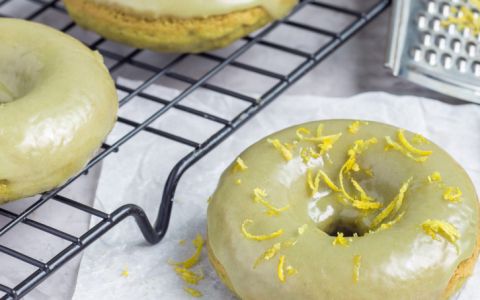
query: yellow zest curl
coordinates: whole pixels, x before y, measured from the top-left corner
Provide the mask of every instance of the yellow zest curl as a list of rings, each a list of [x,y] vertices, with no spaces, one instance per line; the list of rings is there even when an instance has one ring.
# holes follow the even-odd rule
[[[363,201],[373,201],[374,199],[372,197],[368,196],[364,189],[361,186],[357,181],[352,178],[351,181],[356,190],[360,193],[360,200]]]
[[[267,141],[275,147],[280,153],[284,158],[286,161],[290,161],[293,157],[291,151],[283,144],[277,139],[268,139]]]
[[[391,212],[396,213],[400,209],[403,203],[404,196],[408,189],[409,185],[413,178],[411,177],[404,183],[400,189],[398,194],[397,195],[388,206],[381,211],[374,219],[371,225],[371,228],[375,228],[379,225],[388,217],[393,213]]]
[[[284,271],[285,257],[284,255],[281,255],[279,259],[277,270],[279,280],[283,283],[285,283],[286,280]]]
[[[391,221],[384,223],[383,222],[377,230],[385,230],[390,228],[397,223],[402,219],[405,213],[406,212],[403,212],[401,213]]]
[[[320,154],[322,155],[326,153],[333,148],[333,146],[338,140],[342,135],[342,133],[338,133],[338,134],[326,136],[321,137],[321,140],[319,145],[318,146],[320,150]]]
[[[337,232],[337,234],[336,238],[332,241],[332,245],[337,246],[335,245],[345,246],[343,247],[348,247],[349,245],[349,240],[344,237],[344,233],[341,232]]]
[[[282,230],[284,229],[280,229],[270,234],[264,235],[254,235],[248,232],[246,228],[248,226],[254,223],[254,221],[250,219],[246,219],[242,224],[241,229],[244,236],[248,239],[259,241],[261,241],[273,239],[282,235],[284,231]]]
[[[360,121],[357,120],[357,121],[352,122],[348,127],[348,132],[352,134],[354,134],[358,133],[360,126]]]
[[[177,266],[176,265],[175,270],[175,271],[179,276],[182,280],[189,284],[197,285],[204,277],[203,273],[198,274],[183,267]]]
[[[353,259],[353,279],[354,283],[358,283],[358,282],[360,278],[360,272],[361,260],[361,256],[359,255],[355,255]]]
[[[422,223],[422,227],[426,234],[430,236],[433,239],[437,240],[437,233],[443,237],[450,242],[454,244],[461,236],[459,232],[456,227],[449,223],[444,221],[436,220],[431,220],[429,219]]]
[[[433,172],[432,174],[427,177],[428,182],[430,183],[437,182],[441,182],[442,180],[441,174],[438,172]]]
[[[235,164],[233,168],[233,172],[237,172],[244,171],[248,169],[248,167],[243,160],[239,157],[238,157],[235,162]]]
[[[462,192],[459,187],[454,187],[450,186],[445,188],[443,195],[444,200],[445,200],[456,203],[461,201]]]
[[[310,129],[309,131],[307,128],[301,127],[296,130],[296,134],[299,140],[304,140],[306,137],[307,136],[311,135]]]
[[[379,209],[382,205],[381,203],[377,202],[373,202],[357,200],[353,200],[352,205],[354,207],[361,210],[374,210]]]
[[[409,158],[417,162],[425,162],[428,158],[428,156],[415,157],[414,155],[402,146],[399,144],[393,141],[390,136],[385,136],[385,139],[387,143],[388,147],[386,147],[386,150],[390,149],[390,148],[400,152]]]
[[[314,142],[321,142],[323,138],[322,136],[324,125],[325,124],[320,123],[317,128],[315,137],[312,137],[311,134],[310,130],[307,129],[302,127],[297,129],[296,134],[299,139],[299,140],[303,141]]]
[[[423,135],[419,134],[415,134],[413,138],[412,139],[412,143],[419,145],[424,144],[430,144],[430,143]]]
[[[343,195],[346,199],[351,201],[355,201],[355,199],[347,193],[344,183],[344,173],[348,173],[350,170],[354,169],[354,166],[357,165],[355,155],[351,155],[344,164],[340,170],[339,175],[340,190]]]
[[[286,210],[290,207],[289,205],[279,208],[277,208],[272,205],[266,200],[265,199],[268,195],[265,190],[263,190],[259,188],[255,188],[254,191],[254,195],[253,200],[256,202],[261,204],[267,208],[267,214],[270,215],[275,216]]]
[[[406,130],[400,129],[398,132],[397,136],[400,142],[405,149],[414,154],[421,156],[428,156],[432,154],[434,152],[427,150],[423,150],[416,148],[409,143],[404,134],[404,131]]]
[[[196,265],[199,261],[202,249],[204,245],[204,241],[201,235],[197,234],[195,238],[192,242],[192,243],[196,249],[194,254],[189,258],[182,262],[173,263],[177,266],[182,267],[186,269],[189,269]]]
[[[275,243],[272,247],[268,248],[261,256],[257,258],[255,262],[253,267],[254,269],[263,261],[267,261],[271,259],[276,256],[276,255],[281,248],[282,244],[280,243]]]
[[[300,155],[304,163],[308,163],[312,158],[315,159],[319,158],[321,156],[320,153],[316,152],[312,147],[308,147],[306,148],[302,148]]]
[[[316,194],[317,193],[319,189],[320,179],[322,179],[325,183],[331,190],[335,192],[339,192],[341,191],[339,187],[337,187],[325,172],[321,170],[318,170],[317,174],[313,180],[313,177],[312,170],[308,168],[307,173],[307,184],[310,189],[311,193],[312,196]]]
[[[197,298],[202,297],[203,295],[200,291],[189,287],[184,287],[185,292],[186,292],[191,296]]]

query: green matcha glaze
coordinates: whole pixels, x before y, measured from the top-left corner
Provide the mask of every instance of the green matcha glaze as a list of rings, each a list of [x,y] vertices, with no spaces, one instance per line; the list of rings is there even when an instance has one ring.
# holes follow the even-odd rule
[[[94,53],[78,41],[60,32],[40,24],[12,19],[0,18],[0,193],[0,203],[36,194],[58,186],[81,169],[92,156],[113,126],[118,106],[114,84],[98,53]]]
[[[385,136],[389,135],[396,140],[398,128],[374,122],[361,126],[358,133],[352,135],[347,129],[352,120],[331,120],[322,122],[325,126],[324,135],[344,133],[329,152],[332,163],[320,158],[305,164],[299,155],[300,149],[306,146],[316,146],[313,142],[300,141],[293,151],[293,159],[287,162],[277,150],[264,138],[240,154],[248,167],[246,171],[232,172],[233,164],[225,171],[211,200],[208,211],[208,238],[212,253],[224,267],[236,293],[243,299],[392,299],[443,299],[449,281],[460,263],[471,257],[474,252],[478,228],[478,202],[474,187],[464,170],[444,151],[432,143],[414,146],[434,152],[425,163],[416,162],[395,150],[385,151]],[[323,169],[338,186],[338,173],[347,158],[347,151],[357,139],[368,139],[376,136],[379,142],[357,156],[361,171],[351,173],[368,194],[383,204],[382,208],[367,214],[341,201],[322,181],[318,193],[312,197],[306,186],[306,168]],[[394,199],[403,183],[413,175],[413,180],[406,194],[400,212],[405,211],[404,217],[390,228],[369,234],[368,230],[373,218]],[[457,248],[441,236],[435,241],[423,231],[421,224],[428,219],[436,219],[451,223],[461,234]],[[459,187],[463,193],[462,202],[454,203],[443,200],[443,189],[437,185],[428,183],[427,176],[439,171],[446,185]],[[290,209],[277,216],[267,216],[263,206],[253,201],[253,190],[258,187],[265,189],[271,204],[279,208],[290,204]],[[281,250],[272,260],[262,262],[255,270],[253,266],[256,259],[275,243],[297,237],[298,241],[295,246]],[[283,228],[284,235],[271,240],[255,241],[245,238],[241,231],[241,224],[246,219],[254,219],[254,224],[248,227],[250,233],[267,234]],[[312,122],[283,130],[267,137],[290,143],[296,139],[296,128],[305,127],[314,133],[319,122]],[[288,277],[283,284],[277,277],[278,255],[285,255],[287,263],[298,270],[298,274]],[[328,234],[346,229],[358,233],[348,247],[331,245],[335,237]],[[361,256],[360,275],[357,284],[353,279],[353,258],[356,254]],[[298,238],[297,228],[308,223],[308,229]],[[371,167],[373,178],[362,171]],[[412,141],[413,133],[405,132],[406,138]],[[347,191],[354,193],[349,183]],[[239,185],[235,183],[238,178],[243,182]],[[392,216],[384,221],[392,221]]]

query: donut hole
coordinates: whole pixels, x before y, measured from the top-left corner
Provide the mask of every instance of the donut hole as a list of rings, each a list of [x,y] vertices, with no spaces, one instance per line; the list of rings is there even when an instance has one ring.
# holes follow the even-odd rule
[[[43,68],[39,58],[32,52],[15,45],[0,45],[0,103],[5,103],[12,102],[21,98],[30,93],[35,86],[37,81],[40,77],[40,73]]]
[[[333,237],[336,237],[338,233],[343,233],[344,237],[351,237],[355,235],[362,236],[368,231],[367,229],[352,220],[338,219],[332,223],[327,227],[323,229],[324,232]]]

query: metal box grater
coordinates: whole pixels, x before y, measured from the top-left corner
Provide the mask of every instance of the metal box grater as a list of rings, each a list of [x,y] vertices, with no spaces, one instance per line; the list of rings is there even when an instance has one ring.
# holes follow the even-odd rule
[[[463,100],[480,103],[480,36],[469,28],[452,24],[448,25],[441,23],[450,16],[459,17],[463,14],[460,7],[464,6],[470,8],[474,20],[479,19],[479,12],[477,7],[467,0],[398,0],[394,2],[389,51],[386,66],[392,69],[394,75],[403,77],[413,82],[431,89]]]

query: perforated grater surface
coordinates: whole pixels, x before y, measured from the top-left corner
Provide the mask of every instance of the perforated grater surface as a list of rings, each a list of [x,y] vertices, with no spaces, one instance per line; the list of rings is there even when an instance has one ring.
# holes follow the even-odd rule
[[[445,94],[464,100],[480,103],[480,36],[470,28],[452,24],[446,24],[442,21],[450,16],[461,17],[463,13],[460,8],[464,6],[470,8],[472,12],[472,17],[476,20],[480,19],[478,9],[467,0],[398,0],[394,2],[392,22],[392,31],[388,56],[386,66],[392,69],[394,75],[403,77],[418,84]]]

